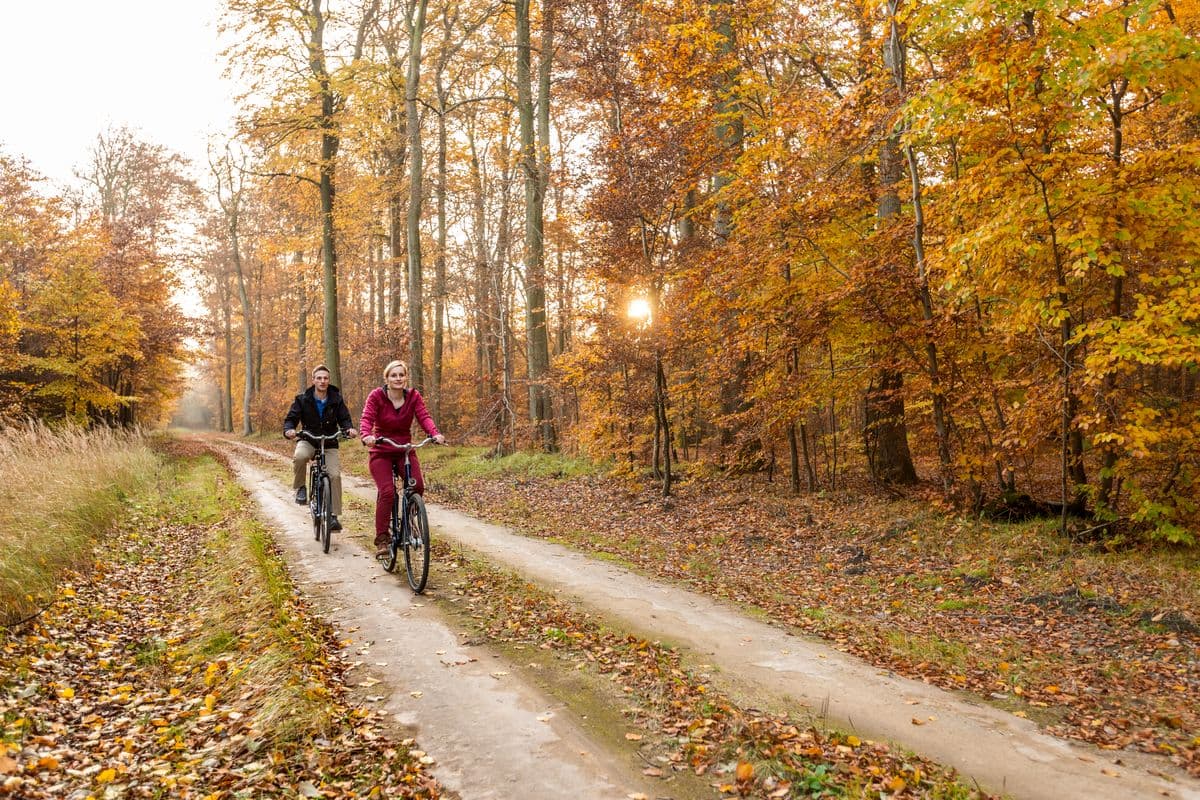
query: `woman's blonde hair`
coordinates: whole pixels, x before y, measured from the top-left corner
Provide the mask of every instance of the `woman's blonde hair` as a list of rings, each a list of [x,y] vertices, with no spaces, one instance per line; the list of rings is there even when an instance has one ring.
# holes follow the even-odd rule
[[[409,372],[406,363],[401,360],[393,360],[386,365],[382,372],[383,381],[386,387],[388,374],[396,367],[402,367],[405,371],[405,386],[408,386]]]

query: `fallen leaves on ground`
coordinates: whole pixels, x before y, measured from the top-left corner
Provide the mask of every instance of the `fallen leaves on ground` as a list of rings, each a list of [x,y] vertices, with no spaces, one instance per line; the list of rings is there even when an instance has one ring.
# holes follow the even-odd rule
[[[422,766],[385,735],[380,717],[349,704],[335,640],[298,599],[287,600],[273,621],[239,619],[230,612],[237,600],[216,608],[201,584],[208,575],[201,566],[219,554],[208,549],[214,535],[236,535],[224,524],[169,525],[134,511],[120,531],[106,534],[90,573],[65,576],[57,601],[35,621],[0,635],[0,793],[23,798],[172,798],[297,797],[347,798],[373,796],[438,797],[438,787]],[[309,711],[305,717],[280,707],[278,682]],[[290,659],[271,649],[282,639],[296,649]],[[227,633],[213,637],[209,623],[219,617]],[[314,729],[302,727],[314,719],[322,720]]]

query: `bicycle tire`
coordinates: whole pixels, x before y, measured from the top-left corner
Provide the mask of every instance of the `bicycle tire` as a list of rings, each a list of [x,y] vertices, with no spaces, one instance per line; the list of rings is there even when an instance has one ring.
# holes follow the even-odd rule
[[[399,543],[401,539],[400,519],[398,509],[400,499],[398,493],[393,499],[390,521],[390,540],[388,554],[383,560],[384,569],[390,573],[395,571],[397,564]]]
[[[427,514],[423,499],[420,495],[414,494],[409,498],[407,513],[409,525],[409,535],[404,548],[404,554],[407,577],[411,588],[417,595],[424,591],[428,577],[430,562],[430,538]]]
[[[328,475],[322,475],[320,482],[320,509],[319,513],[320,521],[320,535],[323,553],[328,553],[330,548],[331,540],[332,495],[331,480]]]
[[[315,472],[310,474],[309,484],[308,507],[312,521],[314,535],[314,539],[319,542],[321,539],[320,518],[319,511],[320,506],[319,487]]]

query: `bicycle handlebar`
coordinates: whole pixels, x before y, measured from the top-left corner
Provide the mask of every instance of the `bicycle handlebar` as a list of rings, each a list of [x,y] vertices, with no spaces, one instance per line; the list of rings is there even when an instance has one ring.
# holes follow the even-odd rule
[[[341,432],[335,434],[325,435],[316,435],[304,430],[297,430],[296,434],[298,438],[304,438],[314,443],[325,441],[331,441],[343,438],[349,438],[348,435]]]
[[[407,443],[405,444],[398,443],[386,437],[376,437],[376,443],[384,443],[401,450],[416,450],[435,440],[429,436],[418,444]]]

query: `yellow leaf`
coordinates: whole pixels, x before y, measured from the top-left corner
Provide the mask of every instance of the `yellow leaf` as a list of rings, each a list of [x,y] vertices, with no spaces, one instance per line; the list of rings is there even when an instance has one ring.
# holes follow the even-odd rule
[[[739,783],[748,783],[754,778],[754,765],[748,762],[740,761],[736,768],[736,777]]]
[[[96,783],[109,783],[115,780],[116,776],[116,770],[112,768],[108,768],[101,771],[96,777]]]
[[[65,687],[59,690],[58,694],[60,698],[69,700],[73,698],[75,694],[74,689],[69,687]]]
[[[886,782],[887,788],[893,792],[897,793],[902,791],[906,788],[907,783],[903,777],[899,776],[894,776]]]
[[[57,759],[51,756],[46,756],[39,759],[37,763],[39,768],[52,771],[58,769],[59,763]]]
[[[853,735],[848,735],[845,740],[847,744],[853,747],[857,747],[861,745],[861,741],[858,737]]]

